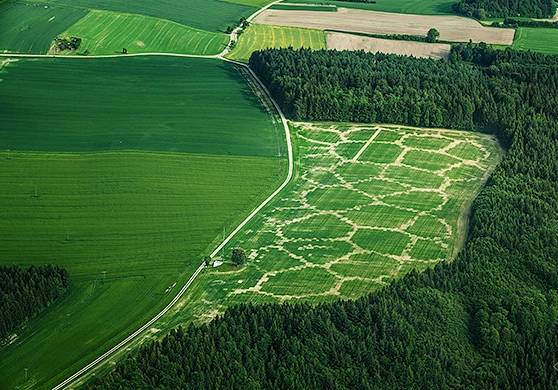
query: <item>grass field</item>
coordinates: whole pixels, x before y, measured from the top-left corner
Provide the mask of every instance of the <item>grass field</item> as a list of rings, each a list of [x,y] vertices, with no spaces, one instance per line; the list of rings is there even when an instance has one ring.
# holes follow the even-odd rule
[[[165,325],[172,326],[194,319],[204,321],[221,312],[231,304],[245,302],[282,302],[294,299],[319,302],[342,298],[356,298],[388,284],[413,269],[422,270],[444,260],[452,259],[464,238],[468,206],[487,174],[499,160],[499,148],[494,139],[478,133],[365,125],[319,124],[296,124],[294,129],[298,162],[296,179],[285,193],[248,226],[223,253],[238,245],[246,250],[250,259],[245,267],[238,268],[228,264],[204,272]]]
[[[229,39],[226,34],[194,29],[177,23],[157,18],[140,15],[113,13],[115,12],[92,10],[84,17],[60,35],[65,36],[75,36],[83,38],[78,53],[86,52],[91,55],[112,54],[120,54],[123,48],[127,49],[128,53],[155,52],[166,52],[187,54],[212,55],[220,53],[227,44]]]
[[[54,263],[69,269],[72,285],[69,295],[30,324],[11,345],[0,348],[0,388],[50,388],[111,347],[163,307],[176,293],[207,253],[283,180],[286,168],[281,141],[283,134],[244,80],[244,76],[235,66],[214,60],[148,57],[105,60],[23,60],[2,64],[0,96],[1,117],[0,174],[0,216],[0,264],[35,264]]]
[[[362,9],[388,12],[412,14],[439,15],[443,15],[454,14],[452,7],[456,1],[450,0],[423,0],[419,1],[413,0],[378,0],[375,4],[344,1],[326,0],[286,0],[285,3],[318,4],[330,4],[338,6],[336,7]]]
[[[288,47],[299,48],[303,47],[315,49],[326,49],[325,33],[323,31],[299,28],[282,27],[267,25],[251,24],[240,37],[237,44],[228,57],[235,60],[247,62],[254,51],[270,48],[286,48]]]
[[[303,10],[331,12],[336,12],[338,8],[334,5],[326,4],[303,4],[279,3],[271,6],[270,9],[292,10],[294,11],[299,10]]]
[[[11,0],[0,2],[0,52],[36,53],[40,53],[44,54],[48,51],[53,39],[85,15],[87,10],[68,7],[60,7],[50,6],[46,9],[42,3],[30,3]]]
[[[215,32],[219,31],[223,32],[229,25],[236,25],[242,16],[246,17],[256,11],[256,7],[238,3],[219,0],[160,0],[156,1],[148,0],[136,0],[132,1],[124,0],[33,0],[55,5],[65,5],[79,8],[104,10],[127,13],[145,15],[172,21],[195,28]],[[243,3],[252,3],[248,1]]]
[[[252,92],[240,69],[233,65],[212,59],[190,59],[167,57],[130,57],[90,60],[59,59],[55,60],[19,60],[3,66],[0,75],[3,80],[0,90],[0,116],[3,120],[0,130],[0,150],[51,151],[79,152],[101,150],[154,150],[222,154],[277,156],[283,154],[282,127],[269,121],[269,115]]]
[[[514,49],[529,50],[549,54],[558,54],[558,29],[548,28],[531,28],[521,27],[517,29],[515,38],[512,46]]]

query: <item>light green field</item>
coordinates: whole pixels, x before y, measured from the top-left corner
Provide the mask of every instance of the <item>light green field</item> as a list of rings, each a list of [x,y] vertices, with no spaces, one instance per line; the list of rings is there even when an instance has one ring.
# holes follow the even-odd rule
[[[29,3],[20,1],[8,0],[6,1],[0,1],[0,52],[33,53],[45,54],[49,49],[54,38],[60,34],[70,26],[76,22],[86,14],[88,10],[68,7],[49,6],[45,8],[44,4],[38,3]]]
[[[297,48],[326,49],[326,43],[325,32],[318,30],[275,26],[269,25],[251,24],[240,37],[235,47],[227,57],[235,60],[247,62],[254,51],[270,48],[286,48],[290,47]]]
[[[301,4],[281,3],[271,5],[270,9],[286,10],[301,11],[315,11],[332,12],[336,12],[338,8],[334,5],[324,4]]]
[[[512,47],[516,49],[525,50],[529,50],[549,54],[558,54],[558,29],[550,28],[533,28],[521,27],[516,30],[515,38]]]
[[[285,3],[316,4],[332,4],[344,8],[352,8],[379,11],[400,13],[413,14],[438,15],[443,15],[454,14],[452,7],[457,1],[451,0],[378,0],[375,4],[369,3],[355,2],[328,0],[286,0]]]
[[[60,35],[65,36],[75,36],[83,38],[78,53],[87,53],[92,55],[113,54],[120,54],[123,48],[127,49],[128,53],[159,52],[206,55],[212,55],[220,53],[228,42],[228,35],[195,29],[171,21],[141,15],[121,14],[113,12],[92,10],[86,16],[73,25]]]
[[[274,124],[275,119],[244,81],[245,75],[232,65],[214,60],[150,57],[103,60],[22,60],[3,65],[1,74],[0,109],[2,119],[0,157],[0,264],[35,264],[54,263],[68,269],[72,283],[69,295],[31,323],[10,346],[0,348],[0,388],[51,388],[120,341],[165,306],[198,266],[203,255],[208,253],[258,204],[274,190],[285,176],[286,163],[282,155],[282,135]]]
[[[439,262],[452,259],[464,238],[468,207],[487,174],[499,160],[499,147],[494,139],[477,133],[442,130],[413,129],[394,126],[318,124],[295,124],[293,129],[296,146],[297,175],[287,191],[246,228],[225,251],[225,256],[234,245],[245,249],[250,259],[245,267],[238,268],[226,263],[203,273],[175,312],[163,326],[174,326],[185,321],[204,321],[218,314],[231,304],[246,302],[282,302],[294,299],[316,302],[345,298],[356,298],[388,284],[413,269],[422,270]]]

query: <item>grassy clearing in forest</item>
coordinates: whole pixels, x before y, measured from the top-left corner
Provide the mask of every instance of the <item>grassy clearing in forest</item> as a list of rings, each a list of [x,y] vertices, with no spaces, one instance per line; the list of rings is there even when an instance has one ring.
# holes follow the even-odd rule
[[[247,62],[254,51],[270,48],[285,48],[292,47],[296,49],[302,47],[314,49],[326,49],[325,33],[324,31],[300,28],[282,27],[269,25],[251,24],[240,37],[235,47],[228,56],[232,59]]]
[[[142,15],[125,14],[106,11],[92,10],[84,17],[61,34],[63,36],[76,36],[82,38],[82,42],[77,52],[93,55],[114,54],[120,54],[123,48],[127,49],[128,53],[157,52],[166,52],[186,54],[211,55],[220,53],[228,42],[228,36],[224,34],[195,29],[170,21]],[[76,54],[72,52],[67,54]]]
[[[558,54],[558,29],[552,28],[533,28],[521,27],[517,29],[514,41],[512,46],[514,49],[527,50],[549,54]]]
[[[232,304],[246,302],[282,302],[293,299],[318,302],[342,298],[356,298],[388,284],[413,269],[422,270],[439,262],[452,259],[462,240],[469,204],[486,176],[499,160],[499,147],[492,137],[471,132],[418,129],[396,126],[364,125],[312,124],[301,123],[293,126],[297,155],[297,175],[290,187],[245,229],[241,232],[224,253],[237,245],[246,250],[249,260],[245,266],[238,268],[228,264],[204,272],[169,321],[169,326],[193,319],[203,321]]]

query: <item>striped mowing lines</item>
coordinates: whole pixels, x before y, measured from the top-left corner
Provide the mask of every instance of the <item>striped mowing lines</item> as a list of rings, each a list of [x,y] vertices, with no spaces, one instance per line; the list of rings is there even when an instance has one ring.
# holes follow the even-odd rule
[[[239,38],[236,46],[229,56],[232,59],[247,62],[254,51],[261,50],[268,48],[285,48],[290,47],[297,48],[326,49],[325,35],[323,31],[300,28],[282,27],[267,25],[251,24]]]
[[[61,36],[77,36],[83,39],[79,52],[86,52],[91,55],[97,55],[121,53],[124,47],[130,53],[153,52],[169,52],[185,54],[212,55],[220,53],[228,42],[228,38],[225,34],[210,32],[193,28],[162,19],[141,15],[117,13],[108,11],[92,10],[88,14],[66,30]]]

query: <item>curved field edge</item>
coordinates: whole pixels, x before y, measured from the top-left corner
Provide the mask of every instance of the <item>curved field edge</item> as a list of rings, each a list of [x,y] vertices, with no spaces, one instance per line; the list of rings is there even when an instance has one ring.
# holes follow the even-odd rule
[[[83,39],[77,52],[69,51],[61,52],[65,54],[100,55],[113,54],[121,54],[124,48],[129,53],[165,52],[172,53],[204,55],[215,55],[221,52],[227,44],[229,39],[226,34],[206,31],[194,28],[170,21],[148,16],[97,10],[91,10],[84,17],[60,34],[60,36],[67,37],[75,36]],[[48,53],[56,54],[57,50],[53,43]]]
[[[227,263],[219,267],[204,271],[169,315],[160,320],[157,327],[168,330],[181,324],[193,322],[202,323],[209,321],[232,305],[240,303],[266,303],[302,300],[314,303],[359,297],[386,285],[413,269],[422,270],[444,259],[452,259],[460,243],[463,226],[460,222],[467,218],[467,209],[488,174],[500,159],[500,150],[493,138],[475,133],[434,129],[419,129],[405,126],[344,124],[291,124],[295,149],[296,172],[292,182],[277,199],[240,233],[224,252],[227,256],[231,248],[239,246],[246,250],[250,259],[245,267],[235,267]],[[408,191],[418,196],[421,190],[431,194],[430,184],[443,186],[448,201],[437,211],[431,212],[424,208],[426,202],[438,202],[432,197],[405,198]],[[412,157],[397,170],[399,155],[390,151],[399,142],[403,141]],[[375,126],[381,128],[375,145],[359,157],[363,162],[353,162],[355,155],[376,132]],[[437,230],[438,219],[447,219],[446,228],[451,228],[450,236]],[[428,183],[427,176],[446,163],[436,175],[445,180]],[[447,150],[447,160],[437,165],[441,142]],[[409,247],[402,234],[416,237],[415,243]],[[370,201],[362,193],[375,194],[374,206],[366,206]],[[378,177],[378,167],[385,170],[385,178]],[[416,207],[405,204],[414,198]],[[422,159],[429,152],[433,159]],[[406,247],[403,254],[395,252]],[[377,162],[377,158],[389,160]],[[339,167],[336,162],[344,161]]]

